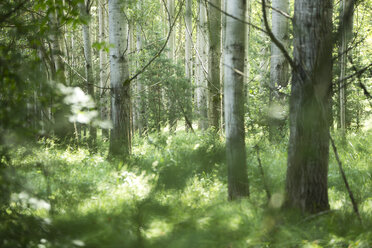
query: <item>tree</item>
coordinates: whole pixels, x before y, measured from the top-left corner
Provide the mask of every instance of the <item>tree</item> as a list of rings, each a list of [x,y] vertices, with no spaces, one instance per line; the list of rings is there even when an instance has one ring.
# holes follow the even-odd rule
[[[193,44],[192,37],[192,5],[192,0],[186,0],[185,13],[185,27],[186,31],[185,38],[186,36],[185,47],[185,75],[188,80],[191,87],[192,84],[193,61],[192,50],[192,42]],[[191,116],[192,108],[191,106],[186,106],[186,115],[189,120],[184,120],[186,121],[186,127],[189,128],[189,125],[192,125],[192,120]],[[191,95],[190,92],[187,92],[187,95]],[[188,100],[191,102],[191,99]],[[190,122],[188,124],[187,121],[188,121]]]
[[[244,79],[243,73],[244,67],[245,28],[244,23],[236,19],[245,20],[246,0],[230,0],[225,2],[225,11],[236,18],[226,16],[224,56],[224,98],[225,118],[226,150],[228,173],[228,198],[232,200],[249,195],[249,189],[246,162],[245,140],[244,119],[244,91],[243,87]]]
[[[109,151],[110,155],[126,158],[130,154],[131,146],[130,117],[130,108],[131,104],[130,93],[128,61],[126,54],[128,47],[127,35],[128,31],[128,22],[124,11],[126,6],[126,1],[116,0],[108,0],[109,14],[109,41],[113,46],[110,50],[110,67],[111,75],[110,79],[111,85],[111,117],[113,125],[110,135],[110,146]]]
[[[340,23],[341,27],[340,32],[341,30],[340,37],[340,49],[339,47],[340,59],[339,94],[339,107],[340,127],[343,134],[345,137],[346,129],[346,94],[347,82],[342,80],[346,77],[347,65],[347,57],[349,53],[347,48],[352,36],[352,29],[354,6],[354,0],[343,0],[339,3],[341,4]]]
[[[83,41],[84,46],[85,69],[85,74],[86,74],[88,94],[94,99],[95,98],[94,87],[94,83],[92,63],[92,57],[90,33],[90,22],[89,18],[90,14],[90,1],[85,0],[85,2],[80,4],[81,13],[84,18],[86,23],[82,25]],[[88,144],[91,149],[96,146],[97,130],[93,125],[89,125],[89,135]]]
[[[208,119],[207,96],[207,82],[206,82],[208,70],[207,67],[207,27],[206,8],[204,0],[198,0],[198,15],[197,36],[196,74],[196,79],[195,77],[196,85],[196,93],[195,91],[196,99],[196,106],[198,118],[198,128],[205,131],[208,127]]]
[[[208,69],[209,70],[208,77],[208,108],[209,126],[213,127],[218,130],[220,126],[221,95],[220,92],[220,69],[221,47],[221,11],[220,13],[221,5],[221,0],[211,0],[208,4],[208,23],[209,45],[209,53],[208,60],[209,64]]]
[[[332,0],[296,0],[294,14],[294,58],[291,64],[293,68],[290,104],[290,134],[288,150],[288,164],[286,182],[286,201],[288,206],[312,213],[329,209],[327,186],[328,160],[329,154],[329,119],[332,73]]]
[[[277,101],[279,97],[277,90],[281,87],[286,87],[288,83],[289,77],[289,66],[288,62],[278,47],[272,41],[271,48],[271,54],[270,85],[270,101],[274,97]],[[289,48],[289,32],[288,17],[283,16],[289,12],[289,0],[273,0],[272,5],[273,8],[272,13],[272,31],[275,37],[283,44],[285,48]]]
[[[101,119],[105,121],[108,117],[107,102],[107,94],[105,94],[106,90],[107,70],[106,62],[107,64],[107,54],[103,46],[99,51],[99,63],[100,93],[99,91],[100,99],[100,111]],[[99,38],[99,42],[101,46],[106,42],[106,23],[105,4],[105,0],[98,0],[98,17],[99,35],[98,33]],[[108,133],[107,129],[102,129],[102,135],[107,138],[109,137],[109,133]]]

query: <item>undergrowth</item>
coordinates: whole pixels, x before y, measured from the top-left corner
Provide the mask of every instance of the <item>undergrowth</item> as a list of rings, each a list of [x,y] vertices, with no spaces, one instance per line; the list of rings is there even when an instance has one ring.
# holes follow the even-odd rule
[[[372,247],[372,242],[372,158],[371,133],[350,135],[345,143],[337,142],[346,175],[359,205],[363,224],[359,223],[354,213],[334,157],[331,152],[329,167],[329,196],[332,210],[317,215],[305,216],[282,209],[286,167],[286,145],[247,139],[247,161],[251,198],[233,202],[227,202],[227,177],[225,159],[224,140],[213,132],[195,134],[180,132],[172,136],[166,133],[152,134],[145,137],[135,137],[130,161],[107,160],[107,143],[100,142],[97,154],[90,154],[84,147],[76,148],[60,145],[52,140],[41,140],[38,145],[13,148],[10,152],[10,167],[14,169],[10,176],[16,185],[10,197],[10,204],[0,213],[0,247],[134,247],[309,247]],[[263,178],[258,165],[256,149],[258,143],[265,178]],[[265,182],[272,196],[268,201],[264,188]]]

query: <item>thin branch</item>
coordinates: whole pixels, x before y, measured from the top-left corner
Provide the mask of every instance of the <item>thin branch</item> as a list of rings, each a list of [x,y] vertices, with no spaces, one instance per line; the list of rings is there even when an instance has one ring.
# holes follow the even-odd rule
[[[167,38],[165,42],[161,48],[155,56],[141,69],[134,75],[130,78],[126,80],[123,84],[123,86],[125,86],[135,79],[147,69],[161,54],[164,50],[169,40],[173,29],[177,20],[182,9],[182,5],[183,5],[185,0],[183,0],[181,4],[181,6],[174,20],[174,21],[170,27]],[[164,4],[164,1],[163,2]]]
[[[344,171],[342,167],[342,164],[339,157],[338,152],[333,139],[331,135],[329,133],[329,137],[331,141],[332,146],[338,165],[343,180],[349,195],[351,201],[353,206],[353,209],[357,217],[361,224],[362,224],[362,220],[359,211],[358,206],[354,198],[353,193],[351,190],[348,182]]]
[[[219,7],[215,5],[211,2],[207,0],[207,1],[209,4],[209,5],[218,10],[225,15],[231,18],[233,18],[233,19],[245,24],[249,25],[258,30],[266,34],[268,34],[265,30],[251,23],[236,17],[226,12]]]
[[[268,186],[266,180],[263,168],[260,157],[259,148],[258,144],[253,148],[255,148],[257,156],[257,159],[259,167],[263,182],[264,187],[268,200],[269,202],[271,198],[271,194]]]
[[[24,1],[23,1],[16,6],[15,7],[15,8],[11,10],[7,13],[2,16],[1,15],[0,22],[1,23],[5,21],[9,18],[16,12],[24,5],[29,1],[26,0]]]
[[[265,5],[265,7],[269,8],[285,17],[291,20],[292,21],[293,21],[293,17],[291,16],[287,13],[276,8],[271,6],[272,5]]]
[[[367,98],[372,99],[372,97],[370,93],[368,91],[366,87],[362,82],[361,78],[361,74],[369,68],[372,64],[372,63],[370,64],[366,67],[361,70],[358,71],[358,70],[354,64],[351,56],[347,57],[352,65],[353,70],[354,70],[356,75],[358,79],[358,83],[359,87],[363,90],[364,94]]]
[[[262,8],[264,23],[266,29],[266,33],[268,34],[272,41],[280,50],[284,56],[291,66],[293,70],[297,70],[298,69],[294,61],[290,56],[288,52],[285,48],[283,44],[276,38],[268,24],[266,9],[266,0],[262,0]]]

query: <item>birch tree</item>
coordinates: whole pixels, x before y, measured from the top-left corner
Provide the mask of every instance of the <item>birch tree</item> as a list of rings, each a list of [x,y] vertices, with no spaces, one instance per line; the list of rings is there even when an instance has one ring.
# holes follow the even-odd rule
[[[139,75],[136,81],[136,91],[137,95],[136,99],[137,121],[137,125],[140,136],[144,131],[145,127],[145,119],[146,119],[145,115],[146,113],[145,108],[146,108],[145,104],[145,100],[143,96],[146,89],[142,81],[141,75]],[[143,46],[143,40],[142,36],[140,23],[137,22],[136,27],[136,47],[137,55],[139,56]],[[137,4],[137,8],[139,12],[141,11],[142,7],[142,5],[140,1]],[[140,64],[138,60],[137,62],[137,66],[135,67],[139,68]]]
[[[211,0],[208,3],[208,23],[209,45],[208,61],[209,63],[208,70],[209,68],[208,78],[209,76],[208,85],[208,109],[209,125],[214,128],[218,130],[220,126],[221,95],[220,92],[220,69],[221,47],[221,11],[220,13],[221,5],[221,0]]]
[[[193,60],[192,51],[193,51],[192,46],[193,42],[192,37],[193,28],[192,30],[192,0],[186,0],[185,13],[185,28],[186,32],[185,37],[186,38],[185,45],[185,74],[187,79],[188,79],[190,86],[192,85]],[[189,120],[189,125],[192,125],[191,121],[192,121],[191,117],[192,107],[190,106],[186,106],[186,113],[187,117]],[[192,95],[190,91],[185,95]],[[190,98],[188,102],[192,102]],[[188,125],[186,122],[186,126],[188,129]]]
[[[81,15],[85,18],[86,23],[82,25],[83,43],[85,63],[85,73],[87,81],[87,85],[88,93],[93,99],[95,98],[94,89],[94,83],[92,63],[92,51],[90,33],[90,22],[89,17],[90,13],[90,1],[86,0],[80,4]],[[89,135],[88,144],[90,148],[94,148],[97,136],[96,128],[92,124],[89,127]]]
[[[244,71],[245,33],[245,24],[238,20],[245,20],[246,0],[230,0],[226,2],[225,11],[238,19],[227,16],[226,19],[224,52],[224,97],[225,119],[226,150],[228,173],[228,198],[232,200],[249,195],[249,189],[246,162],[244,118],[244,77],[242,72]]]
[[[346,132],[346,90],[347,82],[342,80],[346,77],[347,65],[347,57],[350,52],[347,50],[349,41],[350,42],[352,34],[353,17],[354,5],[354,0],[343,0],[339,3],[341,4],[340,23],[341,24],[340,43],[341,43],[339,51],[340,55],[340,74],[339,79],[340,77],[339,88],[339,102],[340,128],[344,136]]]
[[[271,100],[274,96],[277,101],[279,99],[277,91],[280,87],[286,87],[288,83],[289,77],[289,66],[288,62],[278,47],[277,47],[273,41],[271,44],[271,58],[270,81],[270,98]],[[289,48],[289,23],[288,18],[283,15],[283,13],[289,13],[289,0],[273,0],[272,3],[273,10],[272,11],[272,31],[274,35],[278,40],[285,48]]]
[[[126,157],[130,154],[131,146],[130,117],[130,86],[128,82],[129,77],[129,73],[127,55],[128,43],[127,39],[128,27],[128,21],[124,11],[127,3],[121,0],[108,0],[109,16],[109,41],[113,46],[110,50],[110,67],[111,75],[110,79],[111,85],[111,117],[113,125],[110,135],[110,146],[109,151],[110,155]]]
[[[290,135],[288,151],[288,164],[286,182],[286,191],[287,205],[311,213],[323,211],[329,209],[327,186],[327,181],[329,150],[329,119],[332,73],[332,0],[296,0],[294,12],[294,52],[292,64],[293,68],[290,104]]]
[[[99,80],[100,90],[100,113],[102,121],[108,119],[107,101],[106,99],[108,96],[106,92],[107,83],[106,85],[107,75],[107,54],[103,46],[99,51],[99,76],[100,82]],[[98,10],[99,42],[101,45],[106,42],[106,25],[105,0],[98,0]],[[110,137],[106,129],[102,129],[102,135],[107,138]]]
[[[197,40],[196,73],[196,93],[195,91],[196,99],[196,104],[198,119],[198,128],[205,131],[208,127],[208,122],[207,93],[207,81],[206,83],[207,75],[207,38],[207,27],[206,8],[205,4],[203,0],[198,0],[198,11]]]

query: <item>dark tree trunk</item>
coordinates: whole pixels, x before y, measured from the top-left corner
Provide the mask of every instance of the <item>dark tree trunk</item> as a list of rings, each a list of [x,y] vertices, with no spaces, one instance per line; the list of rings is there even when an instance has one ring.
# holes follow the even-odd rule
[[[329,118],[332,75],[332,64],[331,60],[332,44],[332,0],[296,0],[295,5],[294,24],[294,60],[296,67],[293,71],[292,84],[292,92],[290,102],[290,135],[288,151],[288,165],[286,183],[287,206],[300,209],[304,212],[313,213],[329,209],[327,186],[329,147]]]

